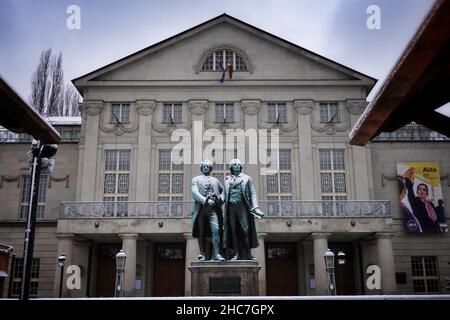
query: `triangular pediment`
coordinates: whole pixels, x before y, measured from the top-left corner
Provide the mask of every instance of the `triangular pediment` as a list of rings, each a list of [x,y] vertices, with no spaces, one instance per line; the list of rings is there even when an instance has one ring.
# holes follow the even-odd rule
[[[230,48],[230,50],[238,50],[247,57],[252,67],[248,72],[235,72],[232,80],[300,80],[362,80],[368,84],[374,83],[375,79],[339,64],[227,15],[220,16],[147,48],[74,80],[75,85],[85,85],[90,81],[176,81],[217,80],[221,72],[202,72],[200,65],[205,54],[216,48]]]

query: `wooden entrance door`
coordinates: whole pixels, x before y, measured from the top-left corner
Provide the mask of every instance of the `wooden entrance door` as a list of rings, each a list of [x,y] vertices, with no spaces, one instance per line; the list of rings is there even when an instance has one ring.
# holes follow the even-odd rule
[[[154,274],[153,279],[153,296],[184,296],[185,272],[185,244],[155,244]]]
[[[355,273],[354,266],[355,258],[354,253],[353,244],[348,242],[330,242],[329,247],[335,254],[335,269],[336,291],[337,295],[352,295],[356,294],[355,285]],[[337,259],[337,255],[339,251],[345,252],[346,261],[344,265],[339,265]]]
[[[297,260],[296,247],[295,243],[266,243],[266,267],[267,295],[272,296],[283,296],[298,295]]]
[[[113,297],[115,293],[115,276],[116,270],[115,257],[121,248],[121,244],[100,244],[98,248],[97,278],[96,285],[96,297]]]

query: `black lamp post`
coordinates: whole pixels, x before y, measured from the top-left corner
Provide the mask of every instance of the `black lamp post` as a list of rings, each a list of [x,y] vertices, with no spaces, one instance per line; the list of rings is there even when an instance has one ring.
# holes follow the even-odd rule
[[[20,296],[20,300],[28,300],[30,294],[31,278],[34,244],[36,221],[36,216],[38,204],[39,186],[41,172],[46,173],[50,173],[53,165],[52,160],[48,159],[55,155],[57,151],[57,145],[53,144],[45,144],[41,145],[40,141],[34,140],[33,139],[31,151],[32,155],[31,170],[31,186],[27,219],[25,234],[23,256],[23,270]]]
[[[334,262],[335,254],[329,249],[328,248],[324,254],[325,263],[326,267],[327,279],[327,289],[328,295],[336,295],[336,288],[334,270]]]
[[[62,296],[62,287],[63,283],[64,267],[66,259],[66,257],[64,253],[60,253],[62,254],[58,257],[58,265],[60,268],[60,279],[59,294],[60,299]]]
[[[117,253],[116,258],[116,275],[115,296],[118,297],[123,297],[124,293],[124,274],[126,259],[127,256],[123,250],[122,249]]]

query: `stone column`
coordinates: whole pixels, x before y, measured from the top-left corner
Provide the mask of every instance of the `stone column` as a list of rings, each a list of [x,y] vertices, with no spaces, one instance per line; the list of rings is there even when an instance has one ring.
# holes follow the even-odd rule
[[[124,276],[124,296],[135,296],[136,267],[136,242],[140,234],[119,234],[119,236],[122,240],[122,248],[127,256],[126,260]]]
[[[152,125],[152,114],[156,105],[156,101],[136,101],[136,109],[139,115],[139,131],[138,135],[137,158],[136,194],[136,201],[146,201],[150,200],[150,183],[151,179],[150,175],[151,153]]]
[[[64,269],[62,292],[62,297],[69,297],[69,291],[66,284],[67,278],[66,270],[68,266],[72,264],[72,254],[73,246],[74,234],[56,234],[55,237],[57,238],[58,246],[58,250],[54,259],[56,267],[54,286],[54,292],[53,297],[59,297],[60,280],[61,272],[61,267],[58,266],[57,261],[57,257],[63,253],[65,254],[66,258]]]
[[[188,268],[189,267],[190,267],[192,262],[197,261],[198,249],[198,243],[196,238],[192,237],[192,233],[183,233],[183,237],[184,236],[186,240],[185,263],[185,296],[190,296],[192,295],[191,284],[192,275]]]
[[[294,105],[298,114],[298,132],[299,146],[298,153],[299,151],[300,175],[300,180],[301,200],[314,200],[314,181],[313,172],[314,174],[313,159],[311,137],[311,112],[313,108],[313,100],[295,100]]]
[[[267,233],[258,233],[258,237],[259,245],[258,247],[252,250],[253,255],[258,259],[260,269],[258,273],[258,277],[259,295],[263,296],[267,295],[266,274],[265,251],[265,242],[264,242],[267,235]]]
[[[395,273],[394,256],[392,246],[392,240],[391,240],[394,235],[393,233],[377,233],[376,236],[377,240],[378,254],[378,260],[379,266],[381,270],[381,290],[382,294],[393,294],[397,291],[396,284]]]
[[[315,288],[316,295],[327,295],[326,274],[326,268],[324,258],[324,254],[328,248],[328,243],[327,239],[331,236],[331,233],[312,233],[312,237],[314,241],[314,270],[316,282],[316,290]]]
[[[251,176],[254,183],[255,189],[258,190],[260,185],[260,176],[259,167],[257,163],[259,162],[259,150],[262,146],[262,142],[257,140],[259,139],[258,132],[258,113],[260,109],[261,105],[261,100],[242,100],[241,107],[244,113],[244,117],[245,143],[245,153],[246,159],[240,159],[244,166],[243,172],[248,175]],[[254,158],[256,158],[256,163],[254,163]],[[260,193],[256,196],[260,197]],[[236,147],[239,149],[239,146]]]
[[[99,130],[100,113],[103,107],[103,101],[85,101],[82,105],[83,120],[85,121],[85,131],[80,143],[80,152],[79,157],[80,157],[77,190],[77,199],[84,201],[91,201],[95,200],[95,183],[97,164],[97,150]]]

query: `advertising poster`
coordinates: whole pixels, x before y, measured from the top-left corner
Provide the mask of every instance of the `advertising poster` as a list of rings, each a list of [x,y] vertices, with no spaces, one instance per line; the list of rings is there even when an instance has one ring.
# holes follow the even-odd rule
[[[439,163],[435,162],[402,162],[397,164],[397,172],[399,176],[400,196],[401,209],[405,220],[405,225],[407,232],[418,233],[429,233],[448,232],[448,226],[446,220],[440,177]]]

